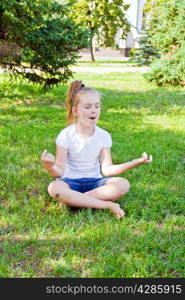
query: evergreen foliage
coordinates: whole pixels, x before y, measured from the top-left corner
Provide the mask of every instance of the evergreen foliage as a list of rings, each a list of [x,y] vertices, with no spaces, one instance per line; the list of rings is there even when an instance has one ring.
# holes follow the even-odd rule
[[[155,82],[160,85],[167,83],[174,85],[185,85],[185,44],[185,2],[181,0],[172,0],[168,2],[163,1],[161,5],[155,8],[153,16],[150,20],[150,32],[152,36],[152,44],[158,48],[163,55],[160,61],[154,62],[152,65],[151,70],[147,76],[148,79]]]
[[[149,34],[148,30],[146,30],[143,35],[139,43],[141,48],[133,52],[132,50],[131,53],[131,57],[130,61],[138,63],[140,65],[150,65],[153,60],[160,57],[160,54],[158,50],[152,45],[151,38],[149,35]]]
[[[150,71],[146,76],[147,80],[155,82],[158,85],[168,84],[177,85],[185,85],[185,40],[182,44],[182,46],[178,48],[174,55],[169,59],[164,60],[158,60],[153,63]]]
[[[30,81],[44,85],[45,88],[49,87],[60,82],[64,83],[72,76],[72,72],[69,68],[76,60],[79,56],[77,51],[85,47],[89,44],[89,36],[87,31],[78,27],[69,16],[69,6],[51,0],[11,0],[13,1],[4,0],[0,1],[0,66],[16,75],[26,78]]]

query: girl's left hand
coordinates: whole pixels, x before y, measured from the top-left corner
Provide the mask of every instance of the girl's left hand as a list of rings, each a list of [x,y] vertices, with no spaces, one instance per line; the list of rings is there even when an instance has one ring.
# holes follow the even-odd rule
[[[153,160],[153,158],[151,154],[150,156],[145,152],[143,152],[142,156],[141,160],[142,158],[142,163],[145,164],[150,164]]]
[[[141,158],[141,164],[145,164],[150,163],[153,161],[152,155],[147,155],[146,151],[145,153],[144,151]]]

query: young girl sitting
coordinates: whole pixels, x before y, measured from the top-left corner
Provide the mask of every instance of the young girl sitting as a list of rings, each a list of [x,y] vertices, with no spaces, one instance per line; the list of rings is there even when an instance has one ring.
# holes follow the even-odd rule
[[[48,185],[48,192],[51,197],[56,198],[67,206],[104,209],[108,209],[114,214],[116,218],[120,219],[124,216],[124,212],[119,205],[113,202],[127,193],[130,187],[128,180],[121,177],[111,177],[120,174],[136,166],[152,162],[152,156],[148,157],[145,151],[141,157],[130,162],[114,165],[112,161],[110,148],[112,144],[111,136],[108,132],[96,125],[100,115],[101,107],[100,96],[99,92],[94,89],[84,86],[81,81],[75,80],[69,86],[67,97],[67,112],[68,126],[59,133],[56,139],[56,158],[45,149],[41,156],[41,160],[46,170],[53,176],[57,178]]]

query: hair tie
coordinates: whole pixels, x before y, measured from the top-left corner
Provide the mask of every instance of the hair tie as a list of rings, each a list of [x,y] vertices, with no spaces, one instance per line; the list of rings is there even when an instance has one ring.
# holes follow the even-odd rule
[[[86,86],[81,82],[83,81],[79,80],[75,80],[74,82],[73,80],[71,87],[72,85],[73,92],[77,91]]]

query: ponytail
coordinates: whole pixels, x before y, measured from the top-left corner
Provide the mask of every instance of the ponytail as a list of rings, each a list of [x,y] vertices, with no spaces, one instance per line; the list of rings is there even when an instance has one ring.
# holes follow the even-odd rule
[[[68,125],[72,124],[74,120],[74,117],[72,111],[72,107],[77,105],[78,104],[77,101],[76,96],[79,90],[85,86],[82,83],[82,81],[76,80],[69,85],[69,87],[67,93],[67,99],[66,103],[67,111],[67,121]]]

